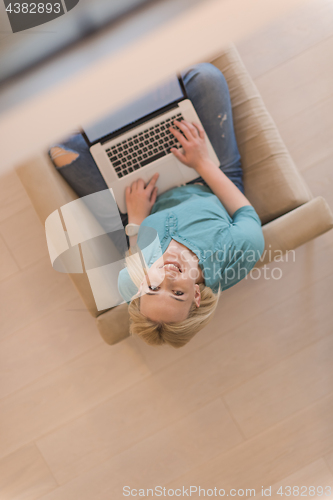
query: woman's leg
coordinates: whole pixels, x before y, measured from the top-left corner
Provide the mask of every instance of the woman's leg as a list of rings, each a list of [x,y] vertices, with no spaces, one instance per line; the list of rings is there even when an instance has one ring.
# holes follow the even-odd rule
[[[231,105],[228,87],[223,75],[216,67],[209,63],[200,63],[184,71],[182,76],[187,93],[193,104],[220,161],[221,169],[236,185],[244,193],[241,164],[233,127]],[[82,135],[76,134],[61,144],[57,144],[50,148],[50,156],[59,172],[77,194],[81,197],[108,189],[106,184],[96,164]],[[110,218],[108,209],[103,203],[95,208],[95,215],[107,232],[112,231],[109,227]],[[124,227],[127,223],[127,214],[120,214]],[[192,182],[205,182],[199,178]]]
[[[182,76],[188,97],[192,102],[197,113],[214,149],[220,162],[220,168],[234,183],[244,194],[241,162],[234,131],[233,124],[231,104],[228,86],[224,76],[219,69],[209,63],[200,63],[182,72]],[[191,182],[198,182],[198,178]],[[204,182],[201,178],[200,182]]]
[[[60,144],[53,145],[50,149],[49,154],[57,169],[69,184],[75,191],[79,197],[82,197],[108,188],[93,158],[90,153],[89,148],[81,134],[75,134]],[[67,155],[63,153],[67,151]]]

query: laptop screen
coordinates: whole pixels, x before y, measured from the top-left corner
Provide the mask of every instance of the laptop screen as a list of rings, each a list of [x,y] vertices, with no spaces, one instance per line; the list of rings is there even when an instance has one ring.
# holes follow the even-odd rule
[[[111,134],[124,127],[174,102],[184,98],[184,94],[177,75],[159,86],[154,90],[150,91],[134,101],[101,120],[88,127],[84,127],[84,131],[90,143],[94,143],[104,137]]]

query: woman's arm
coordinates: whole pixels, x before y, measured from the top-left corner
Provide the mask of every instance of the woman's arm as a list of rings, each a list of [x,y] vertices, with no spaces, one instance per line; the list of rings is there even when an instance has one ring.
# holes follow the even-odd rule
[[[246,205],[252,205],[249,201],[231,180],[210,160],[205,140],[205,133],[203,128],[197,124],[192,124],[184,120],[180,122],[174,121],[175,125],[185,134],[183,135],[176,129],[172,128],[170,129],[184,149],[184,154],[176,148],[171,149],[174,155],[183,163],[189,167],[194,168],[197,172],[205,181],[213,192],[219,199],[230,215],[232,217],[236,210]]]
[[[209,160],[202,163],[197,171],[199,174],[205,181],[224,206],[231,217],[240,208],[247,205],[252,205],[249,201],[232,181],[221,171],[219,167]]]

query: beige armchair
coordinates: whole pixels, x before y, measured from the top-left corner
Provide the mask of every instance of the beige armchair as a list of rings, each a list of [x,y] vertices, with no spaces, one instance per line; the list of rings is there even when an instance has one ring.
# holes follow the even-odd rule
[[[245,194],[254,206],[262,222],[266,248],[272,252],[266,252],[265,257],[255,265],[260,266],[268,263],[270,257],[276,255],[277,250],[284,253],[301,245],[327,231],[333,227],[333,215],[325,199],[321,197],[314,197],[292,160],[254,84],[246,70],[235,47],[231,47],[211,62],[224,73],[229,86],[233,110],[234,126],[243,166]],[[18,167],[17,172],[43,225],[48,216],[63,205],[77,198],[75,194],[56,170],[55,170],[46,152]],[[95,317],[100,333],[107,344],[114,344],[129,336],[129,320],[126,303],[104,311],[98,312],[86,274],[69,274],[90,313]]]

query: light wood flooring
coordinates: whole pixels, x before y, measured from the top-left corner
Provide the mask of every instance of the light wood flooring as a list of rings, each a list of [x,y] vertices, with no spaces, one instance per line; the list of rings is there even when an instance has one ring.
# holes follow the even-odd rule
[[[214,322],[182,349],[152,348],[132,337],[112,347],[104,343],[67,276],[54,272],[49,263],[43,230],[27,196],[14,172],[0,179],[0,288],[1,320],[0,345],[0,500],[121,500],[123,485],[138,488],[197,486],[203,488],[256,488],[256,496],[260,496],[262,487],[272,487],[273,499],[285,498],[277,494],[278,487],[333,486],[333,230],[297,249],[295,262],[282,262],[282,280],[245,280],[223,293]],[[237,47],[301,172],[315,195],[324,195],[333,210],[333,0],[317,0],[262,31]],[[191,498],[204,498],[193,493]],[[333,493],[322,498],[333,498]]]

